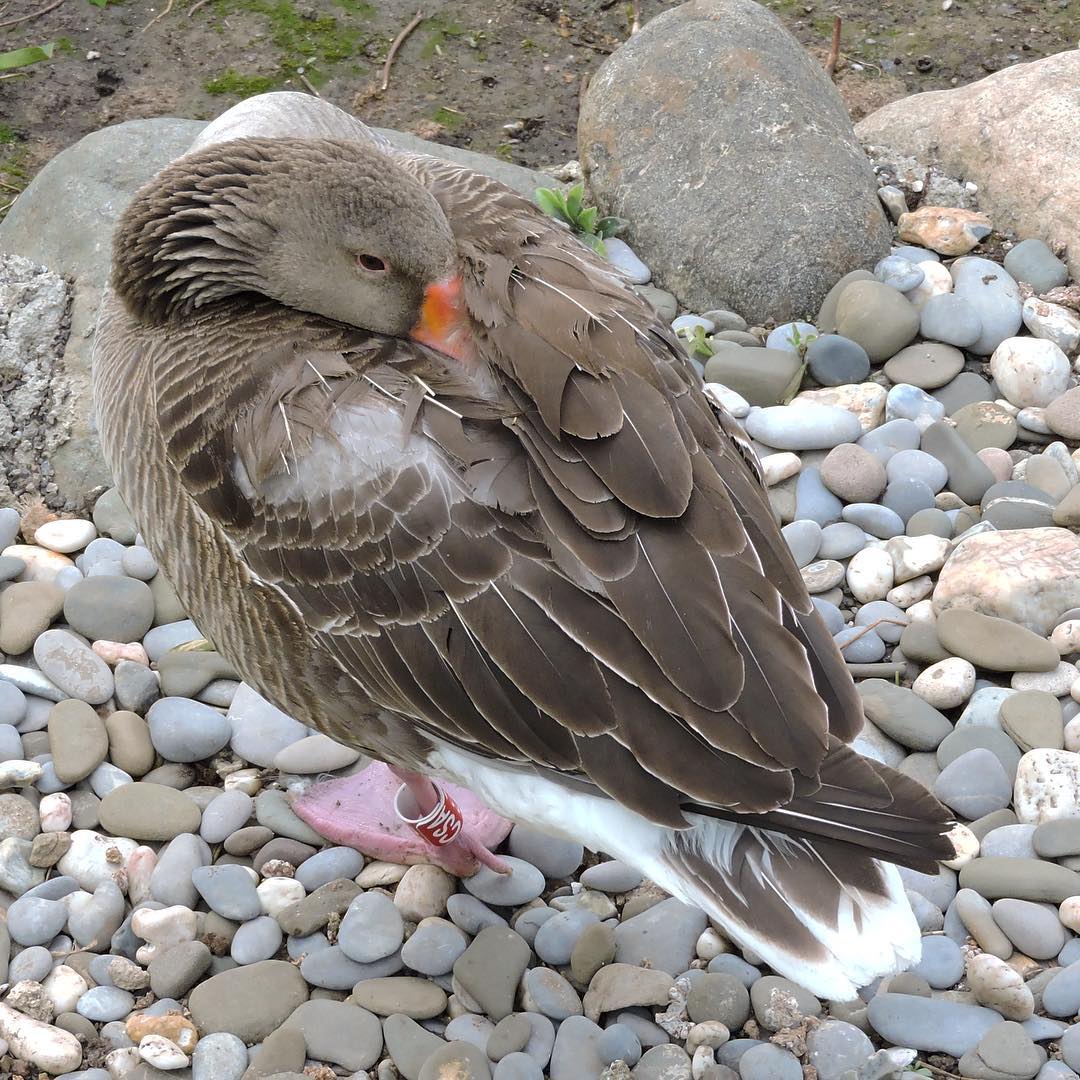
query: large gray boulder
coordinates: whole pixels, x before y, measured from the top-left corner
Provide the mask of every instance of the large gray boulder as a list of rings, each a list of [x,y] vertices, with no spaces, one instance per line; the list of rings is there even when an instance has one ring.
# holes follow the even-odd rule
[[[876,195],[876,182],[841,99],[824,72],[770,12],[750,0],[695,0],[655,17],[606,61],[589,83],[579,122],[579,152],[591,189],[602,210],[629,220],[628,240],[662,284],[692,310],[731,307],[751,321],[781,320],[814,312],[831,286],[846,272],[872,264],[888,251],[890,231]]]
[[[21,462],[16,485],[7,494],[0,482],[0,506],[14,495],[43,492],[55,505],[81,506],[93,489],[112,482],[101,454],[91,394],[91,349],[98,308],[109,271],[113,226],[137,189],[173,159],[186,152],[207,124],[173,117],[128,121],[90,134],[52,159],[19,197],[0,227],[0,252],[19,256],[54,273],[43,277],[14,262],[40,298],[51,297],[56,315],[55,274],[73,282],[69,338],[56,342],[55,319],[35,331],[24,314],[18,325],[18,341],[34,340],[38,347],[33,356],[9,333],[6,347],[0,339],[0,383],[18,393],[18,409],[8,409],[0,400],[0,451],[7,445],[2,429],[23,427],[17,420],[6,425],[5,416],[47,415],[48,435],[17,439],[22,451],[47,452],[50,467],[36,472]],[[402,149],[441,156],[492,175],[525,194],[555,182],[548,176],[465,150],[435,144],[404,133],[386,130],[379,132]],[[0,324],[5,323],[4,299],[24,295],[9,272],[0,269]],[[32,409],[26,404],[34,393],[41,399]],[[332,109],[324,102],[318,102],[315,111]],[[23,376],[16,377],[20,362]],[[306,95],[273,95],[300,98]]]
[[[979,207],[990,215],[996,226],[1014,229],[1019,235],[1067,244],[1069,266],[1074,277],[1080,277],[1080,50],[1072,50],[1001,71],[961,88],[922,93],[887,105],[861,120],[855,129],[862,140],[926,162],[938,161],[948,173],[979,184]]]

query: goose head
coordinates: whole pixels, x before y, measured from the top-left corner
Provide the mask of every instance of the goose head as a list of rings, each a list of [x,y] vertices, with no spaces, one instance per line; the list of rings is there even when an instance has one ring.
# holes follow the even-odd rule
[[[434,197],[379,146],[324,139],[245,138],[208,147],[175,161],[140,190],[121,218],[114,240],[112,286],[134,316],[148,324],[181,321],[208,305],[229,300],[238,303],[259,296],[356,327],[395,336],[411,336],[453,355],[459,353],[466,315],[461,300],[457,250],[447,218]]]

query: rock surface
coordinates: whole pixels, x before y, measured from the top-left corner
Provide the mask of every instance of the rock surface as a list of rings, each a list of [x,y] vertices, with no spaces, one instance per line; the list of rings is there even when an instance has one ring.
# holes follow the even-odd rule
[[[770,12],[749,0],[694,0],[651,20],[594,74],[583,102],[579,126],[579,150],[591,190],[604,211],[630,220],[627,238],[664,286],[695,311],[725,304],[751,320],[796,318],[814,307],[845,272],[873,264],[886,253],[888,229],[867,165],[854,139],[846,111],[830,81]]]
[[[978,184],[980,204],[998,226],[1007,226],[1025,236],[1069,243],[1069,264],[1074,276],[1080,275],[1080,246],[1074,241],[1080,230],[1080,172],[1076,167],[1075,133],[1080,127],[1080,50],[1072,50],[1029,63],[1013,66],[958,89],[927,92],[890,103],[857,123],[856,132],[864,142],[881,145],[923,161],[938,160],[946,170]],[[1016,148],[1024,145],[1038,146],[1038,166]]]

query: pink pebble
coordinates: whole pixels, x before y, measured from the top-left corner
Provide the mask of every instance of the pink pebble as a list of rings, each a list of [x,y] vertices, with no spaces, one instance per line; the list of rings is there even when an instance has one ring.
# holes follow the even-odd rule
[[[45,795],[41,800],[39,806],[40,825],[42,832],[59,832],[66,831],[72,822],[72,805],[69,796],[62,792]]]
[[[1008,451],[996,447],[986,447],[978,451],[977,455],[988,468],[998,482],[1008,481],[1012,478],[1013,463]]]
[[[141,845],[133,850],[127,861],[128,897],[134,905],[150,898],[150,880],[157,863],[157,856],[153,850],[147,846]]]
[[[109,665],[114,666],[123,660],[128,660],[149,667],[149,659],[143,646],[139,643],[126,643],[104,640],[97,640],[92,643],[92,650]]]

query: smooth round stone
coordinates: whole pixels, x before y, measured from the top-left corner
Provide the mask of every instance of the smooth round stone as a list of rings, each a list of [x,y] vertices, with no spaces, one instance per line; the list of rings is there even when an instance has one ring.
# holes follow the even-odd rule
[[[952,731],[952,727],[943,715],[911,691],[883,679],[871,679],[860,682],[857,686],[867,717],[891,738],[912,751],[933,751]]]
[[[941,990],[953,987],[963,978],[965,966],[964,956],[959,946],[948,937],[936,935],[922,937],[922,956],[918,964],[910,970],[924,979],[932,988]]]
[[[854,340],[864,348],[872,362],[883,362],[911,342],[919,330],[919,313],[905,297],[894,289],[878,281],[854,281],[840,294],[836,310],[836,331],[840,335]]]
[[[1054,907],[1023,900],[1005,898],[995,901],[992,909],[995,922],[1019,951],[1035,959],[1049,959],[1056,956],[1065,945],[1067,936]]]
[[[639,886],[643,880],[641,872],[635,867],[617,860],[609,860],[590,867],[581,874],[580,880],[582,885],[588,888],[611,894],[626,893]]]
[[[244,1042],[236,1036],[226,1032],[219,1032],[200,1039],[191,1057],[192,1073],[192,1080],[240,1080],[248,1065],[248,1054]]]
[[[712,320],[696,314],[685,314],[677,317],[671,322],[671,328],[677,335],[684,331],[691,333],[699,327],[707,334],[715,333],[717,328]]]
[[[20,795],[9,793],[0,795],[0,839],[16,838],[26,842],[32,841],[40,830],[40,822],[38,810],[31,801]]]
[[[921,432],[944,416],[944,406],[937,400],[918,387],[910,384],[898,383],[889,390],[886,400],[886,420],[904,419],[911,420]]]
[[[202,634],[190,619],[182,619],[172,622],[156,625],[145,635],[142,642],[150,660],[155,663],[168,651],[182,644],[201,638]]]
[[[950,416],[964,406],[976,402],[993,400],[995,395],[989,382],[981,376],[973,372],[963,371],[946,385],[935,391],[933,396],[945,406],[946,414]]]
[[[953,380],[963,368],[964,358],[960,351],[945,344],[936,344],[932,342],[920,342],[904,349],[888,360],[883,369],[886,376],[894,383],[911,385],[926,391],[944,386]],[[954,300],[952,296],[936,297],[930,304],[943,300]],[[926,316],[924,308],[923,319],[925,323]]]
[[[993,671],[1009,672],[1024,671],[1046,671],[1055,669],[1059,661],[1057,650],[1050,642],[1020,624],[962,608],[949,608],[938,615],[936,627],[941,643],[954,654],[966,658],[978,667]]]
[[[818,333],[817,328],[809,323],[796,321],[782,324],[769,333],[765,343],[767,348],[800,352],[800,346],[805,347],[808,340],[816,337]]]
[[[1024,301],[1022,316],[1024,323],[1034,336],[1054,341],[1068,355],[1074,354],[1080,347],[1080,316],[1067,307],[1047,302],[1033,296]]]
[[[135,1000],[132,994],[119,988],[106,986],[98,986],[89,990],[80,997],[76,1005],[76,1012],[92,1021],[103,1023],[122,1019],[128,1016],[134,1009]]]
[[[103,797],[99,811],[101,823],[109,832],[139,840],[161,841],[170,840],[179,834],[197,832],[202,815],[197,804],[184,793],[165,786],[151,783],[128,783],[117,787]]]
[[[338,944],[347,957],[359,963],[372,963],[390,955],[400,949],[404,935],[404,928],[402,916],[388,895],[372,891],[361,895],[351,902],[340,925],[338,936]]]
[[[12,555],[0,555],[0,582],[6,582],[11,581],[18,577],[27,569],[27,563],[22,559]],[[4,543],[0,543],[0,551],[11,545]],[[0,537],[0,542],[4,538]]]
[[[198,830],[203,840],[210,844],[221,843],[244,826],[252,816],[254,803],[251,797],[244,792],[237,790],[223,792],[212,799],[203,812]],[[340,876],[353,876],[362,868],[363,857],[355,853],[360,865],[354,873]],[[192,828],[181,831],[196,831]]]
[[[887,539],[904,534],[904,522],[896,512],[889,508],[873,503],[853,503],[844,507],[842,512],[844,521],[855,525],[864,532],[881,539]]]
[[[523,982],[523,992],[531,1010],[539,1012],[557,1022],[561,1022],[569,1016],[581,1014],[582,1006],[580,998],[569,982],[558,972],[550,968],[536,967],[526,971]]]
[[[597,1043],[597,1048],[602,1060],[609,1064],[620,1059],[632,1067],[641,1058],[642,1048],[640,1040],[635,1032],[624,1023],[616,1023],[605,1029]]]
[[[283,961],[271,960],[220,972],[197,986],[191,993],[188,1002],[192,1019],[204,1037],[214,1032],[229,1031],[248,1043],[259,1042],[281,1026],[308,996],[308,990],[300,973],[293,965]]]
[[[948,293],[931,297],[921,310],[920,332],[923,337],[931,341],[964,348],[972,347],[982,335],[982,322],[978,311],[968,300],[954,294]]]
[[[822,528],[817,522],[804,520],[791,522],[783,527],[782,534],[797,566],[801,569],[814,560],[817,556],[821,540]]]
[[[27,710],[27,700],[25,694],[11,682],[0,680],[0,725],[13,728],[21,724],[26,716]],[[21,757],[21,750],[9,756],[14,757]],[[4,760],[10,755],[4,755],[0,760]]]
[[[802,367],[798,354],[787,350],[766,349],[761,347],[749,347],[737,348],[725,347],[720,349],[705,363],[704,376],[706,383],[720,383],[741,396],[744,400],[753,405],[772,406],[787,398],[793,389]]]
[[[229,708],[228,719],[231,729],[231,749],[241,757],[255,766],[270,767],[277,755],[288,746],[307,737],[309,733],[304,726],[268,702],[246,684],[242,684],[236,693]]]
[[[801,569],[801,575],[808,592],[812,595],[828,591],[844,580],[845,570],[843,564],[835,560],[818,560]]]
[[[470,894],[487,904],[515,907],[533,900],[541,894],[545,886],[544,876],[536,867],[517,858],[503,856],[504,860],[511,868],[510,874],[500,874],[484,866],[475,874],[461,881]]]
[[[1010,681],[1012,688],[1021,691],[1038,690],[1057,697],[1062,697],[1069,693],[1071,688],[1077,682],[1078,676],[1076,665],[1061,660],[1054,670],[1047,672],[1016,672]]]
[[[1036,825],[1017,823],[994,828],[983,837],[980,843],[980,855],[987,857],[1026,858],[1033,859],[1039,857],[1033,845],[1033,841]]]
[[[1008,805],[1012,792],[1010,779],[998,759],[990,750],[975,748],[963,754],[944,768],[934,784],[934,794],[949,807],[971,820]]]
[[[885,488],[886,476],[885,469],[876,457],[864,448],[854,443],[845,443],[830,450],[820,466],[821,479],[829,490],[848,503],[867,503],[875,501]]]
[[[850,663],[876,663],[884,658],[886,650],[885,643],[876,632],[865,627],[854,626],[844,628],[834,636],[834,640],[844,659]]]
[[[73,699],[56,704],[50,712],[48,726],[50,747],[53,757],[53,766],[58,780],[65,784],[73,784],[89,776],[103,763],[108,751],[108,738],[104,724],[93,708],[84,701]]]
[[[903,478],[890,481],[881,498],[882,505],[895,513],[905,525],[914,514],[934,507],[934,493],[930,487],[920,479],[912,478]]]
[[[576,943],[588,927],[600,921],[594,913],[580,909],[573,909],[548,918],[537,930],[533,944],[538,956],[546,963],[554,965],[562,965],[568,963]]]
[[[105,703],[112,695],[114,684],[111,670],[89,647],[73,634],[64,630],[47,630],[38,637],[33,648],[34,657],[43,674],[65,694],[93,705]]]
[[[856,616],[855,621],[856,626],[874,626],[875,633],[886,643],[895,644],[899,641],[904,629],[910,622],[909,616],[894,604],[887,601],[873,601],[862,606]]]
[[[283,935],[280,927],[276,920],[268,916],[260,916],[241,925],[234,935],[230,952],[232,958],[238,965],[248,965],[274,957],[281,945]]]
[[[825,527],[821,532],[821,540],[818,556],[823,559],[839,560],[851,557],[866,545],[865,531],[853,522],[837,522]]]
[[[1043,1007],[1050,1016],[1069,1018],[1074,1017],[1080,1010],[1080,963],[1076,963],[1062,969],[1050,979],[1043,989]]]
[[[846,1080],[847,1072],[859,1070],[874,1052],[874,1047],[867,1035],[857,1027],[843,1020],[829,1019],[808,1032],[806,1041],[809,1064],[817,1069],[818,1080]]]
[[[274,760],[275,767],[284,772],[306,775],[337,771],[355,763],[360,757],[359,751],[343,745],[323,734],[317,733],[290,744],[277,753]],[[229,698],[230,705],[235,692],[235,687]]]
[[[917,677],[912,686],[913,692],[938,709],[946,709],[957,708],[969,698],[974,689],[976,678],[975,668],[969,661],[956,657],[950,657],[929,666]]]
[[[823,527],[840,520],[843,507],[842,501],[826,488],[821,480],[819,468],[805,467],[800,471],[796,480],[796,494],[794,520],[813,520]]]
[[[43,524],[34,532],[34,542],[52,551],[67,554],[82,550],[97,536],[97,530],[92,522],[82,519],[60,519]]]
[[[949,269],[954,282],[953,293],[973,306],[979,317],[982,331],[979,337],[968,349],[980,356],[988,356],[1006,339],[1015,334],[1021,325],[1022,309],[1019,289],[1016,282],[1004,267],[985,258],[974,256],[967,256],[955,260]]]
[[[1030,337],[1008,337],[995,348],[990,361],[991,372],[1001,392],[1008,401],[1019,408],[1034,406],[1046,407],[1067,390],[1070,370],[1068,359],[1059,347],[1051,341]]]
[[[959,408],[952,416],[958,433],[971,449],[977,453],[988,448],[1009,449],[1015,441],[1017,433],[1017,420],[1005,409],[994,402],[976,402]]]
[[[870,360],[864,348],[856,342],[836,334],[825,334],[814,339],[807,348],[805,357],[810,373],[817,382],[826,387],[862,383],[871,371]]]
[[[863,435],[859,440],[859,445],[873,453],[886,466],[892,456],[904,449],[917,449],[920,443],[921,431],[913,421],[903,418],[899,418],[887,422]]]
[[[906,481],[917,481],[925,485],[933,494],[942,490],[947,482],[948,476],[945,466],[937,459],[924,451],[916,449],[905,449],[897,452],[886,465],[886,475],[890,483],[898,483]]]
[[[933,507],[916,511],[908,520],[905,534],[911,537],[931,535],[947,539],[952,538],[953,524],[946,512]]]
[[[200,866],[191,872],[191,881],[210,908],[225,918],[243,922],[261,915],[262,911],[257,892],[253,873],[244,866],[227,864],[219,864],[214,866]]]
[[[704,388],[706,395],[714,404],[718,404],[737,419],[745,418],[752,408],[742,395],[719,383],[706,383]]]
[[[611,237],[604,241],[605,256],[608,261],[622,271],[631,283],[638,284],[646,284],[651,278],[651,271],[625,242],[616,237]]]
[[[1038,690],[1019,691],[1001,702],[1000,719],[1003,728],[1024,752],[1040,747],[1061,750],[1064,745],[1064,725],[1061,704],[1053,694]]]
[[[894,585],[894,572],[893,561],[888,551],[875,547],[867,547],[852,557],[848,565],[846,576],[848,588],[856,600],[862,603],[883,599]]]
[[[364,867],[364,857],[352,848],[334,847],[320,851],[302,863],[296,870],[294,877],[309,892],[314,892],[318,888],[332,881],[356,877]]]
[[[143,582],[132,577],[88,577],[76,583],[67,591],[64,604],[64,617],[72,627],[90,639],[129,642],[141,640],[154,623],[154,599],[150,588]]]
[[[875,265],[874,276],[878,281],[891,287],[901,292],[908,292],[921,284],[925,276],[923,269],[902,255],[892,254],[883,258]]]
[[[803,1074],[802,1067],[797,1059],[791,1052],[771,1043],[765,1043],[750,1048],[739,1060],[739,1075],[742,1080],[802,1080]]]
[[[175,697],[164,697],[153,703],[147,714],[150,736],[155,749],[166,759],[173,762],[186,763],[202,761],[221,750],[229,742],[232,732],[228,720],[219,711],[187,698]]]
[[[30,946],[21,950],[11,958],[7,975],[7,981],[13,985],[21,981],[41,982],[47,977],[53,966],[53,958],[48,949],[42,946]]]
[[[988,899],[1012,898],[1055,903],[1060,903],[1071,896],[1080,895],[1080,875],[1063,866],[1041,860],[1031,860],[1016,858],[977,858],[961,868],[959,880],[962,887],[972,889]]]
[[[1068,277],[1068,268],[1053,252],[1045,242],[1037,238],[1028,238],[1015,245],[1004,257],[1004,268],[1018,281],[1024,281],[1031,285],[1037,295],[1045,293],[1056,287],[1066,284]]]
[[[956,728],[942,741],[937,750],[938,762],[943,769],[963,755],[974,749],[988,750],[996,756],[1011,784],[1015,777],[1020,762],[1021,754],[1013,740],[1001,730],[989,727],[967,726]]]
[[[23,946],[38,946],[51,942],[64,927],[68,917],[67,909],[62,902],[31,896],[22,896],[11,904],[7,914],[7,927],[12,940]]]
[[[975,1047],[984,1034],[1003,1020],[999,1013],[985,1007],[896,993],[882,993],[871,999],[867,1009],[867,1017],[872,1028],[890,1044],[930,1051],[940,1051],[958,1057]]]
[[[406,966],[420,974],[436,977],[450,972],[455,962],[468,946],[468,938],[460,929],[446,920],[432,917],[423,920],[401,950],[401,957]]]
[[[757,441],[780,450],[801,451],[811,449],[825,449],[856,440],[861,436],[862,430],[857,417],[852,412],[835,406],[804,403],[795,405],[770,407],[751,412],[744,425],[748,434]]]
[[[548,835],[530,827],[518,824],[512,829],[509,838],[509,848],[510,854],[539,869],[546,878],[556,880],[568,877],[580,866],[583,856],[583,846],[575,842]]]

